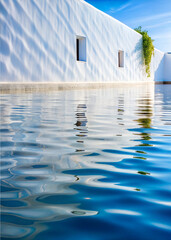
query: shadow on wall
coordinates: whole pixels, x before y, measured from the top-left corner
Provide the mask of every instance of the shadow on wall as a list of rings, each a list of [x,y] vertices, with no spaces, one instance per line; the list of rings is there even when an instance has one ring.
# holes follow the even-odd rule
[[[158,66],[154,71],[154,81],[164,81],[163,74],[164,76],[163,72],[164,74],[164,57],[163,57]]]
[[[1,57],[0,66],[1,81],[16,81],[14,80],[39,81],[45,80],[55,81],[59,78],[62,79],[66,71],[70,73],[71,78],[75,78],[73,72],[71,65],[66,63],[72,61],[72,54],[71,52],[62,41],[51,21],[47,19],[38,5],[33,1],[29,2],[32,7],[32,11],[28,11],[27,4],[21,3],[17,1],[10,2],[9,8],[6,6],[8,5],[4,0],[0,5],[2,19],[0,19],[1,30],[0,47],[1,45],[0,54]],[[50,1],[45,5],[56,20],[58,12],[52,8]],[[62,50],[68,53],[66,61],[63,60],[58,52],[62,53]],[[12,16],[10,9],[13,7],[14,14]],[[36,21],[33,19],[32,14],[36,15]],[[44,32],[42,29],[43,25]]]
[[[132,51],[132,55],[135,54],[137,54],[136,60],[139,61],[139,64],[142,65],[144,61],[142,51],[142,38],[136,43],[133,53]]]
[[[164,62],[164,81],[166,81],[171,82],[171,53],[165,53]]]

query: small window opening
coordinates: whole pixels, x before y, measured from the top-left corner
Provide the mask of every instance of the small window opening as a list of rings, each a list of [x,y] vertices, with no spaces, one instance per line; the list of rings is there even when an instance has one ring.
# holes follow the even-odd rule
[[[76,36],[76,57],[77,61],[86,61],[86,38],[81,36]]]
[[[77,61],[79,61],[79,39],[76,39],[76,45],[77,57]]]
[[[118,67],[124,67],[124,51],[119,50],[118,53]]]

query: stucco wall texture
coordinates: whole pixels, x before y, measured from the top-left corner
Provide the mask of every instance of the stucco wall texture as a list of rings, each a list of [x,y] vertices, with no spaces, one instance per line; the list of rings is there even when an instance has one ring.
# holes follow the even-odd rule
[[[164,80],[167,81],[171,81],[171,53],[166,53],[164,59]]]
[[[151,77],[147,79],[143,62],[142,45],[142,39],[141,35],[115,19],[96,9],[82,0],[12,0],[0,0],[0,42],[1,46],[0,51],[0,68],[1,82],[126,82],[155,81],[171,80],[170,70],[167,70],[166,62],[170,64],[169,56],[165,57],[163,52],[156,50],[151,65]],[[77,49],[76,44],[76,40],[77,36],[85,38],[86,61],[77,61],[76,54]],[[118,67],[118,51],[124,51],[124,67]]]

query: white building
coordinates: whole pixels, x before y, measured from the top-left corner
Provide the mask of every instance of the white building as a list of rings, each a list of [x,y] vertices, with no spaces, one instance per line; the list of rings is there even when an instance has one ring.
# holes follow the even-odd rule
[[[142,43],[142,36],[122,23],[95,8],[82,0],[17,0],[13,1],[1,0],[0,5],[1,24],[0,37],[1,46],[0,51],[0,67],[1,83],[12,82],[44,82],[56,82],[60,83],[67,82],[123,82],[156,81],[171,81],[171,54],[166,54],[156,49],[151,65],[151,77],[147,78],[143,62]]]

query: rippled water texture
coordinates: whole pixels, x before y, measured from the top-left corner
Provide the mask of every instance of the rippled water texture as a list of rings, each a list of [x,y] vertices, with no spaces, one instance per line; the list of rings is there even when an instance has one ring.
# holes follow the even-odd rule
[[[2,219],[2,239],[71,240],[108,240],[125,239],[132,240],[171,239],[171,111],[171,85],[155,85],[140,86],[120,87],[108,89],[83,90],[25,94],[1,94],[1,161]]]

